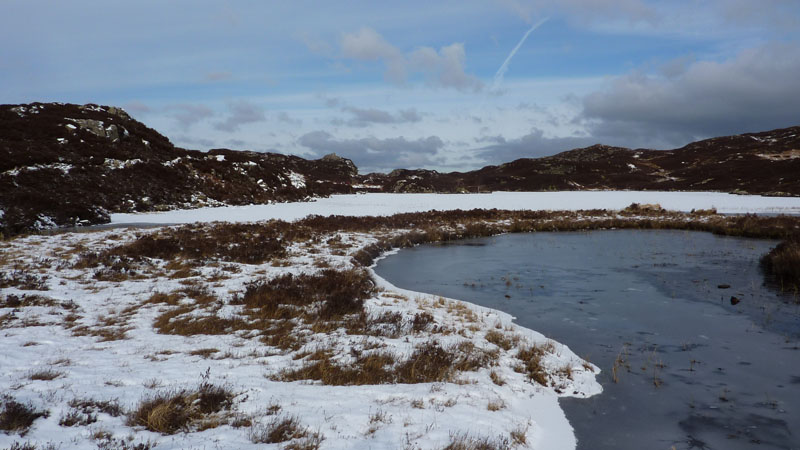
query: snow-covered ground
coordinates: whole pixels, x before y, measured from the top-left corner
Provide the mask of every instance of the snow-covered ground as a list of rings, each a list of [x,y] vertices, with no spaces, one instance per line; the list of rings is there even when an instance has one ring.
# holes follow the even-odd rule
[[[292,244],[288,258],[279,264],[206,263],[187,278],[174,276],[163,261],[147,278],[99,281],[92,270],[73,265],[84,250],[97,251],[127,242],[155,230],[117,230],[24,237],[0,243],[0,270],[21,270],[41,279],[40,290],[3,289],[4,296],[40,295],[55,301],[47,305],[0,309],[0,393],[12,396],[16,401],[50,413],[49,417],[36,420],[26,436],[0,433],[0,448],[27,441],[42,449],[136,448],[137,443],[150,443],[154,449],[203,448],[282,448],[293,442],[297,448],[315,448],[309,438],[268,445],[254,443],[251,437],[277,417],[294,417],[309,436],[322,436],[321,449],[441,449],[460,435],[509,443],[513,434],[527,443],[518,448],[573,449],[576,445],[572,429],[558,403],[559,396],[589,397],[602,391],[594,376],[600,370],[582,360],[565,347],[533,331],[516,326],[508,314],[457,301],[399,289],[375,276],[382,290],[365,302],[369,314],[401,313],[406,323],[418,313],[427,312],[444,331],[407,331],[396,337],[348,334],[342,329],[312,334],[301,350],[277,350],[249,332],[186,336],[157,333],[153,322],[172,307],[146,301],[156,292],[171,293],[199,283],[225,304],[214,313],[227,316],[236,314],[239,307],[226,301],[255,279],[270,278],[287,273],[315,273],[320,265],[347,269],[352,264],[350,254],[378,240],[373,234],[341,233],[334,238],[349,245],[347,251],[333,251],[324,236],[316,243]],[[379,348],[406,358],[417,345],[434,338],[445,344],[469,341],[477,348],[500,352],[495,365],[460,374],[457,382],[359,386],[326,386],[306,381],[285,382],[273,379],[285,369],[301,367],[315,350],[330,348],[337,362],[347,364],[354,354]],[[227,386],[235,395],[231,414],[207,429],[164,435],[126,424],[125,418],[94,410],[96,422],[76,426],[63,423],[77,410],[69,402],[112,402],[129,411],[150,395],[195,387],[208,370],[210,383]],[[533,383],[520,370],[515,354],[525,343],[553,347],[542,362],[558,381],[558,389]],[[504,351],[486,337],[491,331],[520,341]],[[208,313],[198,301],[190,314],[199,317]],[[230,424],[237,418],[251,421],[253,425],[237,428]],[[191,294],[180,304],[192,304]]]
[[[659,203],[664,209],[688,212],[694,209],[716,209],[719,213],[728,214],[758,213],[765,214],[800,214],[800,197],[769,197],[709,192],[605,191],[565,191],[561,192],[496,192],[488,194],[374,194],[336,195],[309,202],[243,206],[215,207],[152,213],[111,214],[112,224],[144,223],[171,224],[216,221],[245,222],[274,219],[295,220],[310,215],[342,215],[346,216],[385,215],[433,210],[475,209],[550,210],[623,209],[632,203],[649,204]]]

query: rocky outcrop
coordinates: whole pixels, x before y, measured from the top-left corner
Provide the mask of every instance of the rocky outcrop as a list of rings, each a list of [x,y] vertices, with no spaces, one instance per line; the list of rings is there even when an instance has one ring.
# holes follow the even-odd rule
[[[314,161],[288,155],[219,149],[203,152],[177,148],[165,137],[132,118],[120,108],[102,106],[34,103],[29,105],[0,105],[0,232],[9,235],[32,230],[62,226],[108,223],[109,213],[160,210],[217,205],[235,205],[304,200],[312,197],[351,192],[357,170],[352,161],[333,155]]]

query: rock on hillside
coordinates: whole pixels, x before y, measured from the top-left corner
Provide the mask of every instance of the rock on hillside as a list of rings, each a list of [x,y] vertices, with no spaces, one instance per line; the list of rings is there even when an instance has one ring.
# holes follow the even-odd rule
[[[357,170],[351,161],[331,154],[318,160],[310,160],[288,155],[219,149],[203,152],[177,148],[165,137],[132,118],[122,109],[108,106],[34,103],[29,105],[0,105],[0,232],[9,235],[24,231],[79,224],[106,223],[110,212],[127,212],[199,207],[209,205],[234,205],[303,200],[311,197],[350,192]]]

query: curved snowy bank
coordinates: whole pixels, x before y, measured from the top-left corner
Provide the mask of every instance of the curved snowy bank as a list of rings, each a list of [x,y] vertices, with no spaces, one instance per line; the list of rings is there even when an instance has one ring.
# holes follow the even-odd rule
[[[578,446],[574,431],[558,401],[559,397],[575,397],[586,398],[602,393],[603,389],[596,377],[600,372],[599,368],[593,365],[594,373],[587,371],[575,372],[571,381],[570,389],[559,394],[553,389],[540,386],[532,383],[509,379],[505,386],[492,386],[498,397],[504,399],[506,412],[529,425],[526,447],[534,449],[571,450]],[[565,345],[549,339],[536,331],[513,324],[514,317],[502,311],[481,306],[461,300],[447,299],[464,304],[470,309],[482,316],[493,317],[506,327],[513,327],[514,332],[533,342],[551,342],[556,348],[555,353],[562,362],[582,360]],[[412,298],[428,298],[434,301],[438,296],[399,288],[380,276],[373,269],[374,263],[369,272],[380,288]],[[475,412],[464,412],[461,417],[452,418],[468,422],[481,420]],[[393,250],[379,257],[376,261],[396,252]]]
[[[488,194],[366,194],[336,195],[307,202],[204,208],[163,212],[111,214],[111,224],[173,224],[217,221],[246,222],[275,219],[294,220],[313,215],[375,216],[436,210],[504,209],[511,210],[553,210],[622,209],[633,203],[659,203],[664,209],[687,212],[696,209],[715,209],[722,214],[800,214],[800,197],[769,197],[709,192],[607,191],[564,191],[560,192],[496,192]]]

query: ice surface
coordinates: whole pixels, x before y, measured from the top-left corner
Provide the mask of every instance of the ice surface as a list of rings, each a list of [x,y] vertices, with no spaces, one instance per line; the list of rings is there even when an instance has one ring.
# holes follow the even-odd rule
[[[566,191],[562,192],[497,192],[486,194],[367,194],[337,195],[308,202],[205,208],[164,212],[111,214],[111,223],[156,223],[171,224],[216,221],[244,222],[275,219],[294,220],[310,215],[341,215],[350,216],[383,215],[434,210],[475,209],[546,210],[623,209],[632,203],[649,204],[660,204],[664,209],[688,212],[694,209],[707,209],[716,208],[719,213],[728,214],[758,213],[763,214],[800,214],[800,197],[769,197],[709,192],[608,191]]]

